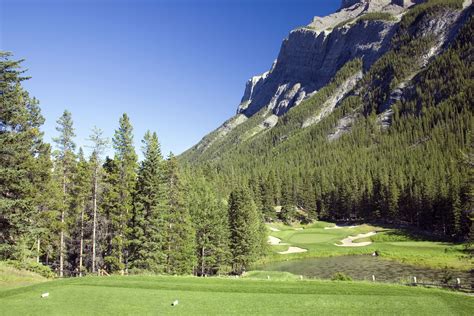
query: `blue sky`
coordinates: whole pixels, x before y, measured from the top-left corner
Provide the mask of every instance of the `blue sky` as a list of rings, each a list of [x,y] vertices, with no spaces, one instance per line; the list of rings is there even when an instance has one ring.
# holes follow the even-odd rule
[[[55,122],[65,108],[72,112],[77,135],[76,144],[84,147],[91,128],[95,125],[103,129],[107,137],[112,137],[120,116],[124,112],[128,113],[134,126],[136,149],[140,151],[142,137],[147,129],[158,132],[164,154],[170,151],[178,154],[195,144],[205,135],[234,114],[243,92],[246,80],[252,76],[267,71],[277,56],[282,41],[293,28],[309,23],[314,15],[322,16],[337,10],[341,0],[220,0],[161,0],[156,1],[146,0],[0,0],[0,49],[13,52],[16,58],[26,58],[24,65],[32,79],[25,83],[26,90],[39,99],[46,122],[43,129],[48,142],[56,135]]]

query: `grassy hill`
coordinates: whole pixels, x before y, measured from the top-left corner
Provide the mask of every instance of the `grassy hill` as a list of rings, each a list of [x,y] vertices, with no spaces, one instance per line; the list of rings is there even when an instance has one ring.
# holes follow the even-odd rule
[[[76,315],[175,314],[278,314],[282,315],[297,314],[329,314],[333,315],[368,314],[399,314],[402,310],[404,315],[470,315],[474,307],[474,298],[465,295],[434,289],[415,288],[392,285],[363,283],[297,280],[276,281],[270,280],[179,277],[145,276],[136,276],[120,277],[92,277],[58,280],[15,289],[0,290],[0,306],[2,306],[2,315],[27,315],[31,314],[52,315]],[[49,298],[39,298],[42,292],[50,292]],[[170,306],[175,299],[179,300],[178,306]]]
[[[20,270],[8,265],[4,262],[0,262],[0,288],[4,290],[9,288],[28,285],[41,282],[45,282],[47,279],[36,273],[25,270]]]

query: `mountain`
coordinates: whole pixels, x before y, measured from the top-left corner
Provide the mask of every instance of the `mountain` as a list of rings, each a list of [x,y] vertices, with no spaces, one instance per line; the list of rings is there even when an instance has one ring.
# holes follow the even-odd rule
[[[264,107],[273,113],[279,116],[328,83],[338,70],[348,61],[357,58],[363,57],[364,68],[368,69],[381,55],[387,51],[397,21],[409,5],[398,5],[393,3],[402,1],[380,0],[376,1],[343,1],[341,9],[332,15],[323,18],[315,17],[309,25],[291,31],[288,38],[284,40],[278,57],[268,72],[252,78],[247,82],[244,95],[236,112],[251,116]],[[368,21],[364,23],[355,23],[359,18],[368,19],[374,13],[380,11],[386,12],[387,16],[376,21]]]
[[[273,217],[273,205],[292,204],[307,210],[314,216],[336,220],[358,218],[410,223],[448,235],[463,235],[468,229],[472,199],[468,165],[472,162],[471,132],[473,124],[472,1],[452,0],[407,1],[399,0],[343,0],[339,11],[325,17],[316,17],[306,26],[292,30],[283,42],[278,56],[269,71],[249,79],[235,115],[179,157],[181,161],[205,172],[224,196],[235,186],[249,185],[269,218]]]

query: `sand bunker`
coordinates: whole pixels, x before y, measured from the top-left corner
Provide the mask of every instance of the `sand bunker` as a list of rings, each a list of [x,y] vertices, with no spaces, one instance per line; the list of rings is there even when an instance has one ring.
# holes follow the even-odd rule
[[[372,236],[376,234],[376,232],[368,232],[370,233],[363,234],[359,234],[355,236],[349,236],[341,241],[342,244],[335,244],[336,246],[349,247],[360,247],[369,245],[373,242],[371,241],[356,243],[352,242],[355,240]]]
[[[329,227],[324,227],[324,229],[340,229],[345,228],[349,229],[357,227],[358,226],[340,226],[337,225]]]
[[[280,231],[278,228],[270,227],[269,228],[270,230],[276,232]]]
[[[289,254],[298,253],[307,252],[307,249],[300,248],[298,247],[290,246],[287,251],[277,252],[280,254]]]
[[[279,245],[281,241],[282,240],[273,236],[268,236],[268,243],[271,245]]]

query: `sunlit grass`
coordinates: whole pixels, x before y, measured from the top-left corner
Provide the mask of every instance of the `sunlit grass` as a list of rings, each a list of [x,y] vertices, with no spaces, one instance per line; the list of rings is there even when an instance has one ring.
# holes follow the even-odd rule
[[[360,225],[354,228],[324,229],[324,227],[330,227],[335,225],[327,222],[317,222],[312,224],[294,227],[281,224],[271,223],[271,227],[277,228],[281,231],[269,231],[270,235],[280,238],[283,243],[309,250],[304,253],[282,255],[277,252],[286,250],[289,246],[271,246],[271,253],[258,263],[307,258],[337,256],[344,255],[373,254],[376,250],[381,257],[395,260],[399,262],[440,269],[445,267],[462,270],[471,270],[474,263],[464,250],[464,245],[451,243],[417,240],[401,231],[368,225]],[[359,239],[353,242],[373,241],[371,245],[360,247],[339,247],[335,245],[348,236],[354,236],[358,234],[366,233],[372,231],[377,231],[377,235],[371,237]]]
[[[29,271],[23,270],[19,270],[15,268],[8,266],[5,262],[0,262],[0,289],[4,289],[3,290],[15,287],[29,285],[40,282],[45,282],[47,279],[35,273]]]
[[[249,278],[232,279],[227,278],[167,277],[158,276],[92,277],[58,280],[0,292],[0,304],[3,315],[165,315],[169,314],[202,315],[230,314],[235,315],[289,315],[300,314],[323,315],[350,315],[359,314],[370,315],[393,314],[416,315],[470,315],[474,307],[474,298],[464,295],[436,289],[430,289],[392,285],[355,282],[291,280],[289,275],[282,280],[282,274],[272,274],[270,280],[265,279],[269,272],[263,272],[255,278],[265,278],[260,280]],[[49,292],[49,297],[44,299],[40,298],[42,292]],[[175,299],[180,303],[176,306],[170,306]]]

